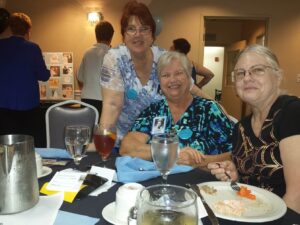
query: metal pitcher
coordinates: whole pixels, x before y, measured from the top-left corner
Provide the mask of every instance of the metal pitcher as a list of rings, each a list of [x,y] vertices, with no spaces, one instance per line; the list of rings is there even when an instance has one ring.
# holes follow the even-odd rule
[[[34,141],[32,136],[24,135],[4,135],[0,137],[0,214],[12,214],[26,210],[34,206],[39,201],[39,190],[36,167],[34,145]]]

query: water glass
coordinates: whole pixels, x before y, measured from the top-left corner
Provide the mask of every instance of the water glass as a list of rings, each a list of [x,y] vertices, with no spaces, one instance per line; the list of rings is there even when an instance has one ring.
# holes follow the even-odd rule
[[[151,151],[153,162],[155,163],[156,167],[160,172],[162,176],[164,184],[165,183],[167,183],[167,176],[170,172],[171,169],[175,164],[177,160],[179,152],[179,142],[178,138],[176,134],[171,133],[169,134],[159,134],[153,135],[151,143]]]
[[[79,165],[82,158],[85,157],[85,152],[90,140],[90,129],[88,126],[82,125],[69,125],[65,127],[65,144],[67,149],[71,155],[73,159],[76,166],[78,166]]]

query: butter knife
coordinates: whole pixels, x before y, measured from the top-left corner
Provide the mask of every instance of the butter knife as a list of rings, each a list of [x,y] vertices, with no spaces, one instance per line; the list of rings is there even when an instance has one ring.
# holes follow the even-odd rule
[[[197,184],[187,184],[187,186],[189,186],[200,198],[206,211],[208,215],[208,217],[212,225],[219,225],[218,219],[217,218],[214,213],[205,200],[201,193]]]

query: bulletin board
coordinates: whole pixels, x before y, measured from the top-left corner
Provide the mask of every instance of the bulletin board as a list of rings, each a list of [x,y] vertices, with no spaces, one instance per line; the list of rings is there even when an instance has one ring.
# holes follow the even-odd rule
[[[74,72],[73,63],[74,61],[72,52],[43,52],[43,56],[47,67],[50,71],[51,76],[47,82],[39,82],[40,98],[42,100],[63,100],[74,99]]]

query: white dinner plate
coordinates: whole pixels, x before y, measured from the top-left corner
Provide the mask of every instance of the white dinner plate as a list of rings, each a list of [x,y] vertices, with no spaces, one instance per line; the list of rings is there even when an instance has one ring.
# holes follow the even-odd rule
[[[256,200],[251,200],[243,197],[239,197],[236,192],[230,186],[230,182],[207,182],[198,184],[199,187],[206,185],[213,188],[217,190],[214,194],[205,193],[202,189],[201,192],[206,201],[210,206],[213,210],[217,217],[221,218],[235,221],[248,222],[263,222],[272,221],[277,219],[283,216],[286,212],[287,208],[285,203],[280,197],[269,191],[253,186],[239,183],[240,187],[242,185],[247,187],[256,196]],[[228,215],[222,214],[217,212],[213,205],[219,201],[223,201],[224,200],[237,200],[243,202],[245,207],[245,212],[240,216]]]
[[[103,208],[102,213],[103,218],[109,222],[115,225],[127,225],[127,221],[121,222],[123,221],[116,220],[115,215],[115,202],[112,202],[110,203]]]
[[[41,178],[46,176],[50,174],[51,174],[52,170],[50,167],[44,166],[42,168],[42,172],[40,176],[37,177],[40,178]]]

